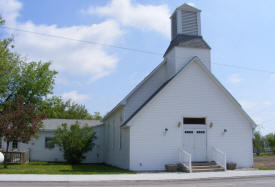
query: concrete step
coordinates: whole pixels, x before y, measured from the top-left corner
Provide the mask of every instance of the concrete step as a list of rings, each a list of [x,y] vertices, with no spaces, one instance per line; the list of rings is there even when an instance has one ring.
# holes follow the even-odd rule
[[[218,165],[214,162],[192,162],[192,172],[209,172],[224,171],[224,169],[222,167]]]
[[[203,166],[192,166],[193,171],[195,169],[215,169],[222,168],[218,165],[207,165],[209,166],[205,165],[201,165]]]
[[[224,168],[223,168],[215,163],[216,162],[192,162],[192,172],[209,172],[224,171]],[[189,172],[188,170],[183,164],[179,163],[180,164],[177,164],[178,171]]]
[[[216,165],[216,163],[214,162],[192,162],[192,166],[205,166]]]

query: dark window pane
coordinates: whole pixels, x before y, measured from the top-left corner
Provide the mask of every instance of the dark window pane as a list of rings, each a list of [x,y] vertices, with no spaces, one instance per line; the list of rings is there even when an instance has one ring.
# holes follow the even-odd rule
[[[197,134],[204,134],[206,132],[204,131],[197,131]]]
[[[183,121],[184,124],[205,124],[205,118],[184,118]]]
[[[53,146],[49,143],[54,139],[51,137],[46,137],[45,140],[45,148],[52,148],[55,146],[51,147]]]
[[[193,131],[185,131],[186,134],[193,134]]]
[[[18,147],[18,142],[14,141],[12,143],[12,147],[13,149],[17,149]]]

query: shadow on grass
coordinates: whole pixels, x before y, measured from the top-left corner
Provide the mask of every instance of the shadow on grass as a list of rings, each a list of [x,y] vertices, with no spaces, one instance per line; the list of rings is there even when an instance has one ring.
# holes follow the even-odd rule
[[[88,173],[106,174],[116,174],[121,173],[119,174],[126,173],[136,173],[131,171],[130,171],[119,168],[112,166],[104,164],[78,164],[76,165],[70,165],[72,166],[72,170],[68,171],[69,170],[60,170],[61,172],[68,173],[85,173],[90,174]]]

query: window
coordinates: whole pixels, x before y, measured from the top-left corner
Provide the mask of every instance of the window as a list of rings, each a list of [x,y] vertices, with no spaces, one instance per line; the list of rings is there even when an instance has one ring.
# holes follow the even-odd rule
[[[18,147],[18,142],[17,141],[13,141],[12,143],[12,147],[13,149],[17,149]]]
[[[106,141],[107,143],[106,148],[107,146],[107,151],[109,151],[110,147],[109,149],[110,141],[109,143],[110,140],[109,135],[110,137],[109,128],[109,123],[107,123],[106,134]]]
[[[114,151],[115,148],[115,125],[113,120],[113,138],[112,147]]]
[[[198,124],[205,125],[206,121],[205,118],[184,118],[183,120],[183,124]]]
[[[197,131],[197,134],[204,134],[206,132],[204,131]]]
[[[121,112],[120,117],[120,124],[122,124],[123,120],[123,114]]]
[[[53,139],[53,137],[46,137],[45,140],[45,148],[54,148],[54,144],[52,147],[50,143]]]
[[[193,134],[193,131],[185,131],[185,134]]]
[[[121,151],[122,145],[122,128],[120,128],[119,131],[119,148]]]

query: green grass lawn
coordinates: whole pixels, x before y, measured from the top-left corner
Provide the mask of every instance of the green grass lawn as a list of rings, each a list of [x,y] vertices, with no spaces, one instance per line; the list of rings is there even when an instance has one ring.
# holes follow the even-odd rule
[[[270,152],[268,153],[260,153],[260,155],[258,156],[254,153],[254,155],[253,153],[254,157],[268,156],[275,156],[275,154]]]
[[[0,174],[126,174],[126,173],[130,174],[134,174],[135,172],[130,171],[103,164],[84,164],[74,165],[63,163],[41,162],[30,162],[30,163],[22,165],[12,164],[8,165],[8,167],[6,170],[3,166],[3,164],[0,165]]]

